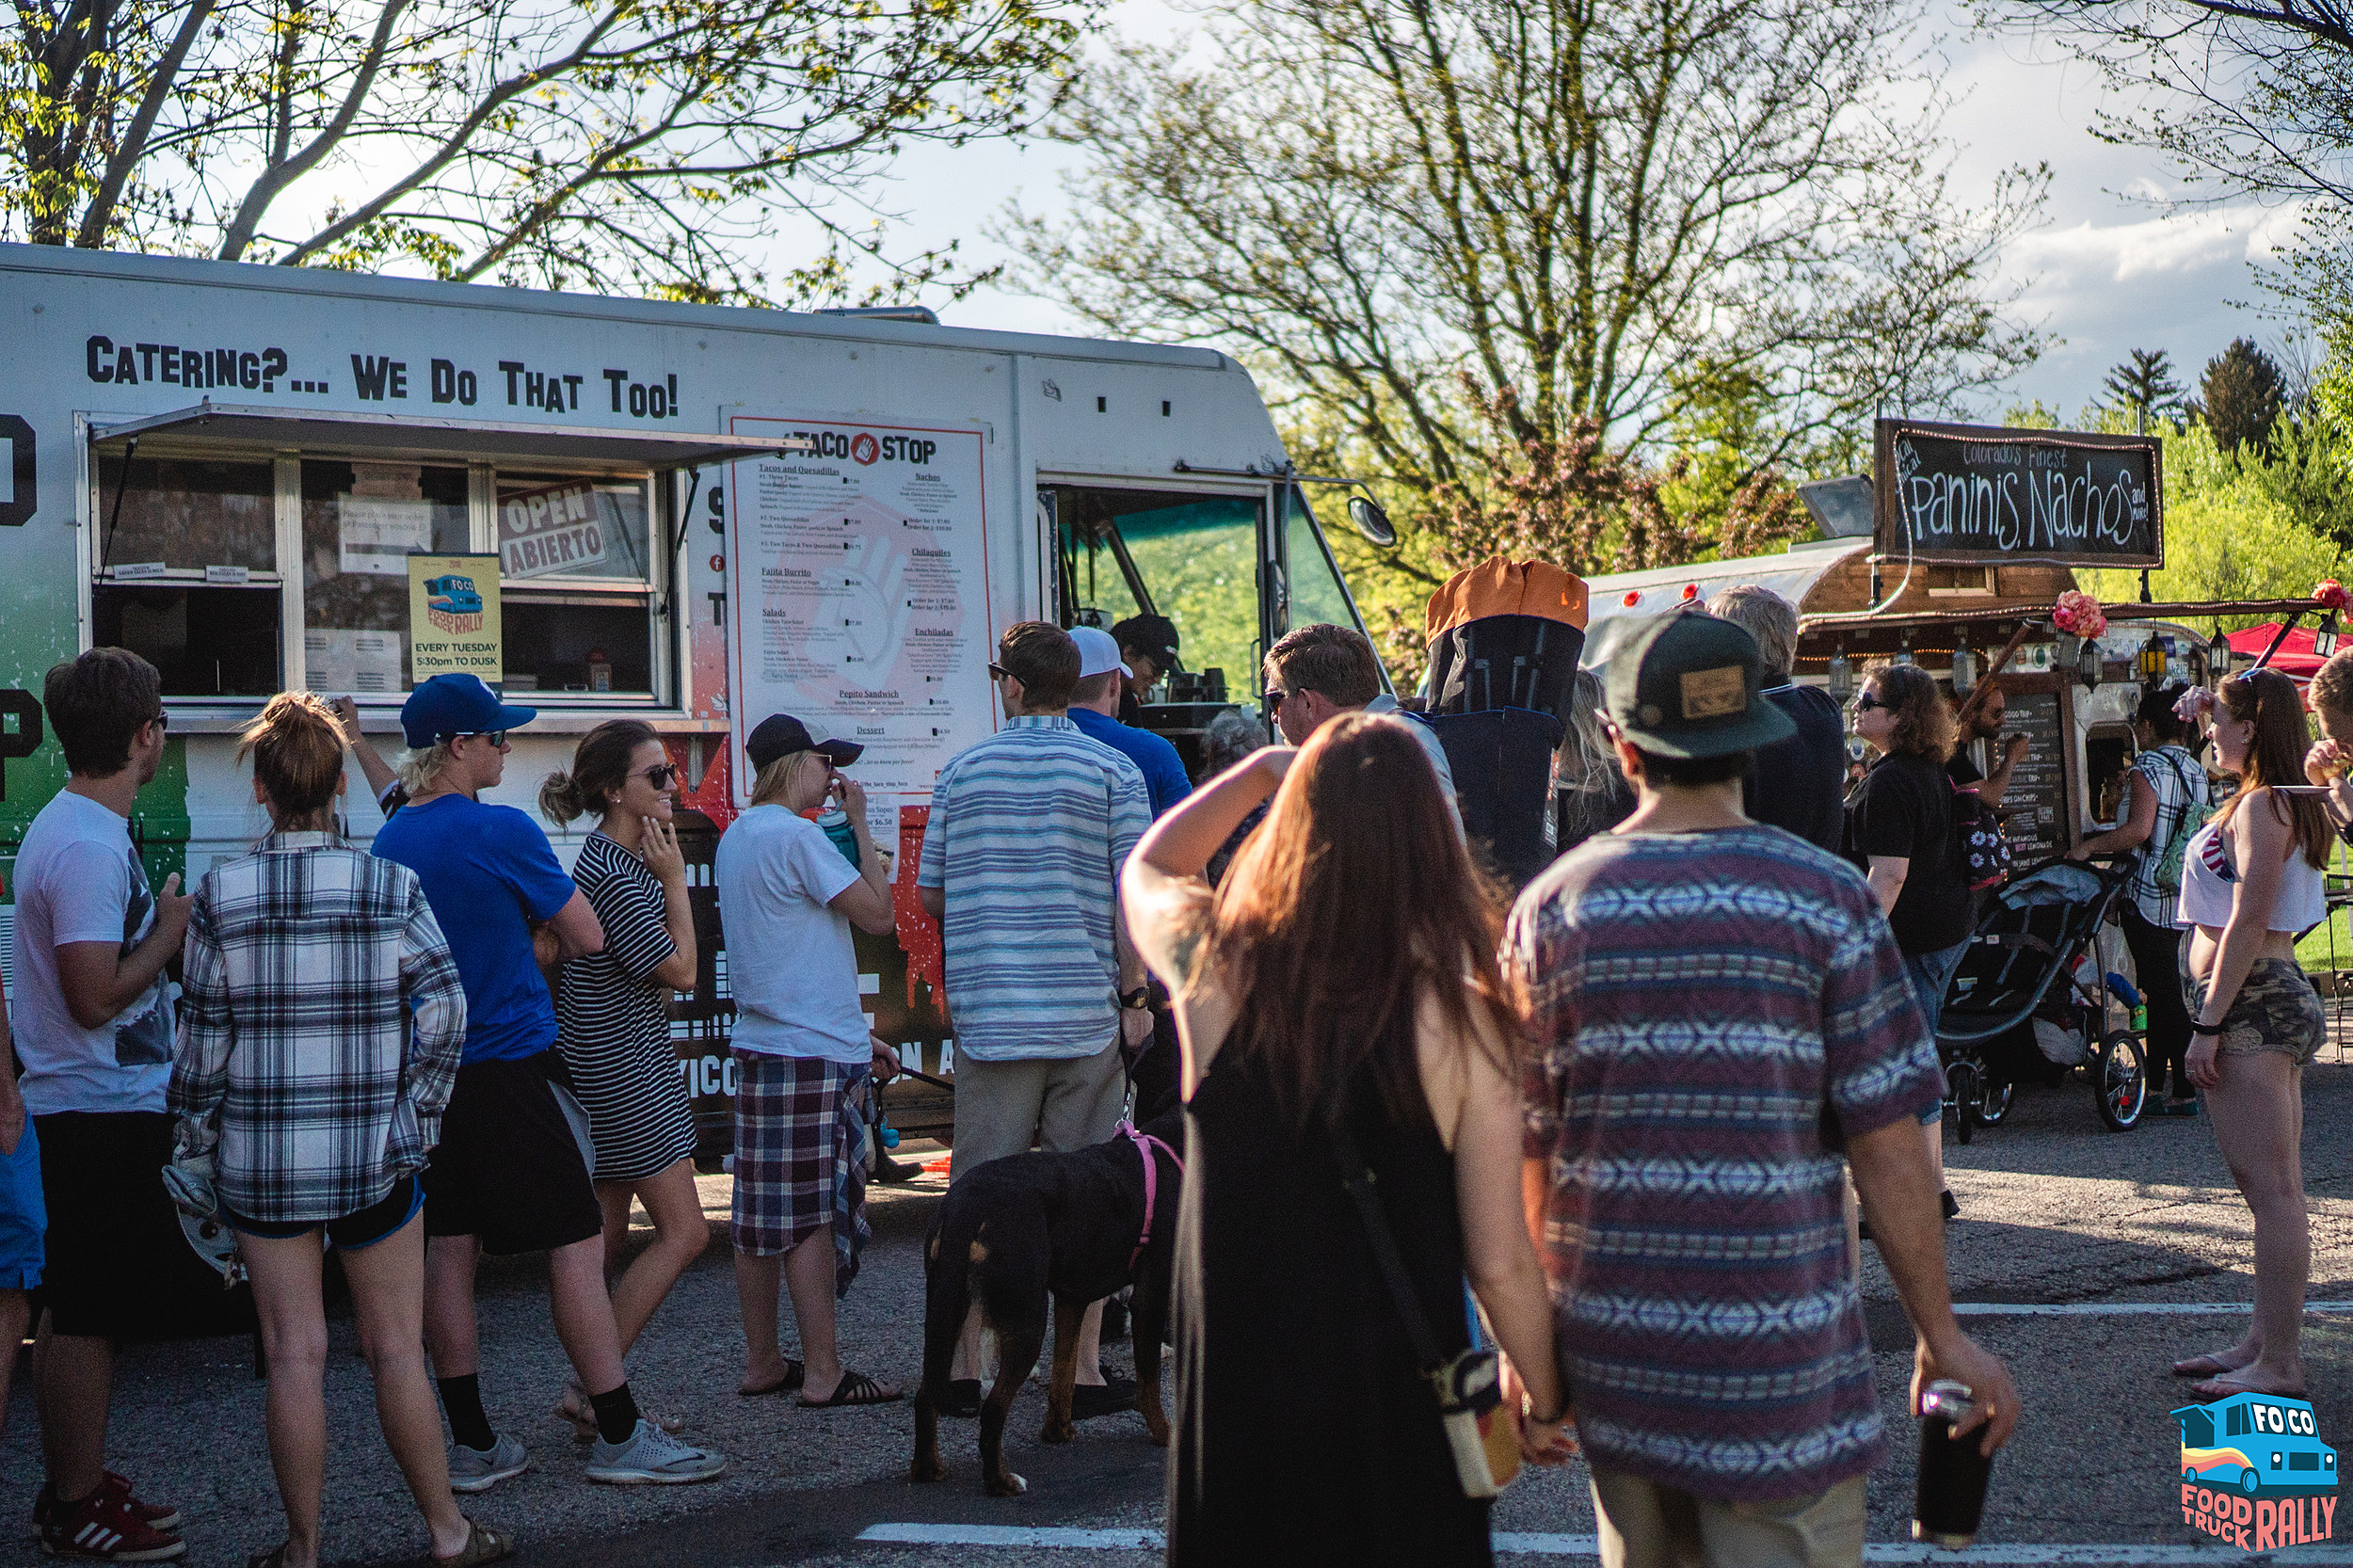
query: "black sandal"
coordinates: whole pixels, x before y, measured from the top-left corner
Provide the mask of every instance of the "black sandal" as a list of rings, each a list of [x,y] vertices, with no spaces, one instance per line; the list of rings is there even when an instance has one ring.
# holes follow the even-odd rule
[[[787,1369],[783,1378],[776,1382],[757,1389],[738,1388],[738,1398],[760,1398],[781,1392],[797,1391],[805,1385],[806,1368],[801,1361],[787,1357],[785,1362]]]
[[[840,1381],[832,1396],[823,1400],[812,1400],[804,1394],[797,1402],[805,1409],[825,1409],[885,1404],[898,1401],[904,1397],[904,1392],[886,1391],[880,1384],[865,1374],[845,1368]]]

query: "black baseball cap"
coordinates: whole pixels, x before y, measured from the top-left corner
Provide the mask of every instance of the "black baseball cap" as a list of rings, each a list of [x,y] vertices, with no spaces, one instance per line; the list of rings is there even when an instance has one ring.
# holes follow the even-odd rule
[[[1123,649],[1131,648],[1150,659],[1157,668],[1164,672],[1176,664],[1179,642],[1178,634],[1172,621],[1159,615],[1141,615],[1114,623],[1111,633]]]
[[[817,750],[837,766],[845,766],[855,761],[863,752],[862,744],[839,740],[814,741],[803,722],[790,715],[773,714],[761,721],[745,740],[745,753],[756,769],[764,769],[778,760],[804,751]]]
[[[1668,614],[1628,626],[1611,647],[1605,684],[1606,710],[1627,740],[1643,751],[1671,759],[1705,759],[1755,749],[1796,735],[1795,723],[1759,694],[1759,652],[1750,633],[1730,621],[1704,615]]]

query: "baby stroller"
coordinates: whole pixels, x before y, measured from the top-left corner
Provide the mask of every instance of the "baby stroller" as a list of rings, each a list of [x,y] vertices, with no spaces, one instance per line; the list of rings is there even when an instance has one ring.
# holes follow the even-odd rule
[[[2101,965],[2096,940],[2129,879],[2126,867],[2052,859],[2028,867],[2000,890],[1978,928],[1947,992],[1936,1040],[1948,1084],[1945,1110],[1961,1143],[1968,1144],[1977,1127],[1998,1124],[2007,1114],[2019,1081],[2056,1082],[2080,1072],[2088,1079],[2102,1120],[2113,1131],[2125,1131],[2139,1121],[2146,1098],[2145,1048],[2134,1029],[2108,1027],[2112,998],[2128,1009],[2139,1000],[2130,982]]]

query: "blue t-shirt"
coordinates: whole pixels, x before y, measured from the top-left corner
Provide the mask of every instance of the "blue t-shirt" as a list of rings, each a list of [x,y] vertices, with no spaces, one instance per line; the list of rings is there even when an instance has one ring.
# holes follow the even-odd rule
[[[1066,714],[1085,736],[1117,750],[1133,761],[1144,776],[1153,818],[1159,818],[1190,793],[1192,785],[1178,753],[1171,743],[1156,733],[1124,724],[1094,711],[1073,706]]]
[[[452,794],[395,811],[373,839],[373,854],[415,871],[456,962],[467,1001],[468,1030],[462,1063],[525,1058],[554,1048],[559,1029],[553,1001],[533,954],[528,920],[548,920],[568,904],[576,891],[538,825],[520,810]]]

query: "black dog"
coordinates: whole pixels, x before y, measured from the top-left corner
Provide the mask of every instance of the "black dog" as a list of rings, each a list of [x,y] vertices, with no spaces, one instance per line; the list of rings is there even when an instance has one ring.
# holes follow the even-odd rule
[[[979,1441],[986,1492],[999,1497],[1021,1495],[1028,1483],[1003,1464],[1002,1434],[1010,1404],[1042,1352],[1050,1295],[1057,1336],[1042,1441],[1070,1441],[1079,1331],[1085,1307],[1133,1282],[1131,1306],[1139,1406],[1154,1444],[1165,1447],[1170,1432],[1160,1396],[1161,1345],[1170,1307],[1180,1165],[1173,1149],[1182,1137],[1181,1111],[1172,1111],[1145,1125],[1139,1139],[1126,1130],[1103,1143],[1067,1154],[1029,1153],[990,1161],[955,1180],[943,1200],[927,1241],[923,1376],[914,1400],[916,1434],[911,1480],[945,1480],[937,1441],[938,1413],[948,1401],[951,1362],[974,1300],[999,1337],[999,1373],[979,1412]]]

